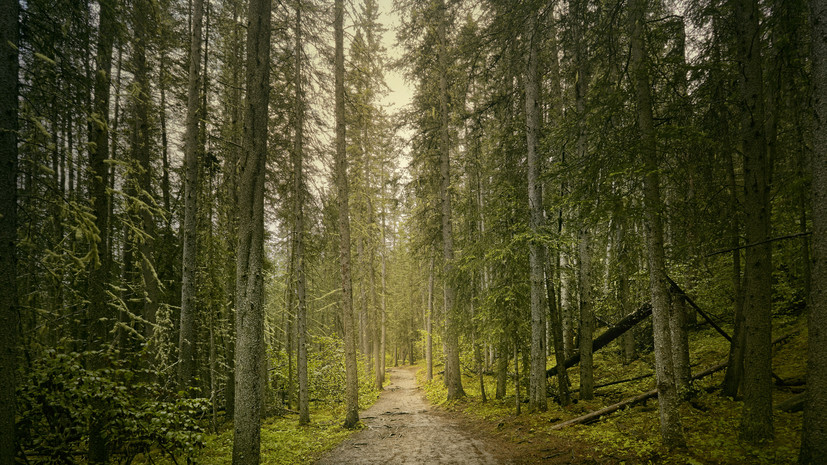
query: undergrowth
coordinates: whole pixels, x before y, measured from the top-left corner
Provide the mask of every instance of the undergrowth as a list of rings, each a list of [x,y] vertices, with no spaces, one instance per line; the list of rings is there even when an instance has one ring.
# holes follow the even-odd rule
[[[507,439],[516,443],[543,441],[550,442],[555,436],[585,443],[592,454],[607,461],[632,464],[796,464],[800,439],[802,414],[774,410],[775,440],[758,446],[753,446],[739,440],[737,434],[740,428],[741,402],[721,396],[719,387],[725,375],[723,371],[694,382],[688,400],[679,408],[688,447],[684,450],[670,451],[660,442],[657,399],[616,412],[588,425],[579,425],[551,431],[553,425],[653,389],[656,385],[653,376],[638,380],[595,389],[594,400],[577,402],[562,408],[553,400],[557,390],[556,379],[549,379],[549,410],[543,413],[515,415],[513,372],[509,376],[506,398],[494,399],[496,381],[493,375],[484,375],[487,402],[482,404],[478,376],[463,376],[463,387],[467,395],[465,399],[448,403],[442,377],[437,374],[431,382],[424,380],[424,370],[419,370],[417,378],[429,401],[444,408],[463,412],[472,418],[491,423]],[[794,334],[774,347],[773,371],[784,379],[803,378],[805,369],[806,326],[801,318],[776,328],[776,335]],[[609,347],[594,354],[595,384],[639,377],[654,372],[653,354],[644,354],[631,364],[623,366],[617,348]],[[729,343],[710,327],[690,333],[690,349],[693,374],[726,360]],[[579,370],[575,367],[568,370],[574,399],[579,385]],[[788,390],[774,389],[775,404],[795,394]],[[525,396],[527,385],[525,381],[521,385],[521,396]],[[548,366],[554,366],[554,359],[549,357]]]

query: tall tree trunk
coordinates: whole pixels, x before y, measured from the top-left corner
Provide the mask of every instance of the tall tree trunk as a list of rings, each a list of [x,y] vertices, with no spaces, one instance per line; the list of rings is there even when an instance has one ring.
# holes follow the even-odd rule
[[[299,390],[298,400],[299,418],[299,425],[305,425],[310,423],[309,404],[307,353],[307,330],[306,326],[307,314],[305,289],[306,279],[304,268],[304,199],[303,154],[304,99],[301,76],[303,55],[302,36],[302,5],[300,1],[296,4],[295,33],[295,77],[295,137],[293,154],[294,228],[295,277],[297,314],[297,367]]]
[[[531,328],[531,339],[528,400],[530,412],[547,410],[546,390],[546,347],[545,332],[546,326],[544,294],[544,249],[539,238],[544,226],[544,216],[542,200],[542,184],[539,179],[540,175],[540,162],[537,153],[537,142],[539,121],[538,100],[539,90],[537,60],[538,49],[537,18],[527,21],[526,39],[529,43],[525,81],[526,146],[527,150],[527,180],[530,217],[530,227],[533,237],[529,245]]]
[[[384,164],[382,167],[382,198],[381,221],[381,238],[382,244],[381,261],[381,306],[379,344],[379,349],[376,355],[377,359],[377,379],[378,389],[381,389],[385,379],[385,357],[387,306],[387,253],[386,230],[385,191]]]
[[[630,76],[633,84],[637,106],[637,120],[640,133],[640,149],[644,164],[644,212],[646,220],[646,233],[651,293],[657,385],[659,398],[660,430],[663,442],[669,447],[684,447],[685,443],[678,409],[679,403],[672,360],[669,321],[670,310],[668,292],[665,281],[665,262],[663,230],[661,215],[662,209],[658,171],[658,157],[656,145],[652,107],[643,31],[647,6],[647,0],[630,0],[631,42]]]
[[[0,73],[0,219],[0,267],[3,271],[0,275],[0,465],[15,465],[16,442],[15,419],[19,321],[17,294],[16,252],[17,232],[17,179],[18,157],[17,139],[18,129],[18,43],[19,33],[18,0],[3,0],[0,4],[0,10],[5,11],[0,17]]]
[[[192,21],[192,29],[190,39],[190,55],[188,81],[187,108],[185,135],[185,169],[182,274],[182,290],[179,333],[179,356],[178,377],[179,389],[189,389],[195,375],[196,365],[194,345],[196,337],[196,299],[197,249],[197,204],[199,161],[200,144],[199,123],[201,108],[199,94],[203,12],[203,0],[193,0]]]
[[[744,407],[742,415],[740,436],[748,442],[756,443],[773,437],[772,391],[771,366],[771,295],[772,283],[771,246],[767,241],[770,230],[770,211],[768,185],[769,168],[767,158],[763,101],[763,86],[759,21],[760,11],[757,0],[737,0],[735,4],[735,20],[738,30],[737,57],[740,80],[741,141],[744,158],[744,191],[745,231],[747,244],[759,244],[745,248],[746,276],[744,310],[745,345],[744,362]]]
[[[100,13],[94,84],[93,116],[89,123],[89,164],[91,171],[89,178],[89,194],[95,216],[95,223],[100,239],[97,244],[97,258],[90,268],[88,290],[89,302],[87,323],[89,350],[100,350],[104,348],[113,320],[109,312],[106,287],[110,280],[111,253],[110,248],[108,199],[107,188],[109,181],[109,168],[106,161],[109,157],[109,106],[113,44],[116,28],[116,4],[111,0],[99,0]],[[89,435],[89,454],[88,459],[90,463],[107,463],[109,455],[109,447],[103,431],[104,426],[102,416],[95,415],[91,421]],[[106,363],[101,353],[90,359],[90,369],[102,369]],[[93,405],[93,409],[104,408]]]
[[[722,395],[734,398],[737,397],[743,383],[743,362],[745,346],[744,311],[744,292],[741,271],[740,228],[739,214],[737,206],[739,203],[732,150],[726,150],[728,145],[725,141],[725,148],[728,161],[727,166],[728,180],[731,193],[730,228],[731,241],[730,245],[734,249],[731,253],[733,266],[731,277],[735,296],[734,301],[734,316],[733,335],[728,355],[728,363],[722,387]],[[729,140],[725,135],[723,141]]]
[[[594,328],[592,294],[591,239],[587,224],[587,215],[581,207],[578,243],[578,286],[580,299],[579,312],[579,325],[578,338],[581,361],[579,368],[580,372],[580,387],[579,396],[581,400],[593,399],[593,363],[591,339]],[[587,6],[584,0],[569,0],[573,18],[573,33],[576,43],[574,52],[575,74],[575,101],[577,134],[576,147],[577,159],[584,164],[588,154],[588,138],[586,122],[586,98],[588,91],[588,77],[584,34],[583,30],[587,27],[586,12]]]
[[[339,253],[341,273],[342,299],[341,303],[345,349],[346,383],[346,417],[344,423],[345,428],[355,428],[359,422],[358,411],[358,381],[356,357],[356,339],[352,300],[351,261],[350,250],[351,246],[348,195],[347,158],[345,132],[344,65],[343,26],[344,9],[343,0],[334,0],[335,69],[335,117],[336,145],[335,164],[336,184],[338,197],[340,242]]]
[[[434,256],[432,255],[430,260],[428,280],[428,296],[426,322],[426,344],[425,348],[426,358],[426,379],[430,381],[433,379],[433,367],[432,344],[432,321],[434,298]]]
[[[827,0],[810,0],[810,7],[812,47],[813,98],[815,117],[813,132],[813,151],[811,163],[812,176],[811,195],[813,214],[813,233],[812,237],[813,263],[811,274],[811,291],[809,303],[808,324],[809,333],[808,340],[807,385],[801,448],[799,458],[800,465],[823,463],[827,454]]]
[[[135,42],[133,46],[135,110],[133,136],[133,156],[139,166],[137,179],[140,198],[145,205],[153,205],[151,180],[152,176],[149,118],[151,95],[148,67],[146,57],[146,51],[150,38],[148,29],[150,25],[152,8],[146,1],[139,1],[134,11],[135,19]],[[155,221],[151,211],[142,206],[139,216],[144,235],[139,242],[140,263],[143,286],[146,296],[143,303],[144,336],[148,341],[153,336],[160,295],[160,289],[155,266]]]
[[[591,245],[591,238],[586,226],[581,226],[578,240],[579,252],[578,266],[580,270],[578,274],[579,278],[580,309],[578,338],[580,358],[579,368],[580,372],[580,384],[579,399],[588,400],[593,398],[594,381],[593,376],[593,351],[592,344],[594,325],[592,286]]]
[[[626,231],[626,221],[620,220],[618,225],[617,234],[617,241],[618,253],[617,258],[619,271],[618,278],[618,299],[621,311],[624,316],[631,312],[630,300],[631,296],[628,276],[631,276],[630,266],[629,248],[626,242],[625,229]],[[621,335],[621,344],[624,364],[630,364],[636,357],[634,332],[632,328]]]
[[[236,311],[235,394],[233,465],[259,464],[260,459],[260,423],[263,399],[264,339],[263,265],[264,259],[264,209],[265,175],[267,155],[270,73],[271,0],[251,0],[248,8],[246,62],[246,113],[238,206],[239,218],[236,277]]]
[[[455,290],[451,281],[454,257],[451,196],[450,189],[450,144],[447,76],[448,64],[446,31],[448,18],[444,0],[438,0],[436,7],[438,11],[437,27],[438,31],[439,92],[440,120],[440,187],[442,240],[443,244],[444,306],[446,320],[445,343],[445,379],[448,400],[455,400],[465,395],[462,385],[459,361],[459,330],[457,310],[455,306]]]

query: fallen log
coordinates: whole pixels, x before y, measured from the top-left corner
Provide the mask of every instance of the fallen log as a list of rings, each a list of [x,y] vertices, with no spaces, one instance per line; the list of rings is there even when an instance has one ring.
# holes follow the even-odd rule
[[[604,347],[633,327],[642,321],[651,314],[652,308],[649,303],[645,303],[633,313],[629,314],[592,341],[592,351],[594,352]],[[580,354],[578,353],[565,360],[564,367],[568,368],[577,364],[580,360]],[[557,371],[557,365],[547,370],[547,377],[552,377],[556,375]]]
[[[648,378],[654,376],[654,373],[647,374],[629,378],[594,385],[594,389],[630,382]],[[580,390],[575,388],[572,392],[577,392]]]
[[[578,424],[586,424],[592,422],[605,415],[616,411],[627,406],[631,406],[657,396],[657,389],[653,389],[634,397],[626,399],[620,402],[569,420],[554,425],[549,429],[556,430],[561,429],[567,426]],[[726,367],[727,362],[723,362],[693,376],[691,380],[696,380],[717,372]]]

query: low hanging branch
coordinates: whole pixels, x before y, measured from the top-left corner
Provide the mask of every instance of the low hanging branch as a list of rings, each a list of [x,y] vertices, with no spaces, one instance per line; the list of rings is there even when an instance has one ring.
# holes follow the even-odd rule
[[[649,303],[645,303],[634,312],[626,316],[613,326],[592,341],[592,351],[595,352],[604,347],[633,327],[642,321],[651,314],[652,308]],[[577,364],[580,360],[579,352],[565,360],[564,367],[568,368]],[[547,370],[547,377],[552,377],[556,375],[558,367],[556,366]]]
[[[653,389],[634,397],[626,399],[620,402],[569,420],[556,424],[551,427],[552,430],[558,430],[568,426],[579,424],[586,424],[594,421],[603,416],[621,409],[627,406],[631,406],[657,396],[657,389]],[[723,362],[693,376],[692,380],[700,379],[721,370],[727,366],[727,362]]]

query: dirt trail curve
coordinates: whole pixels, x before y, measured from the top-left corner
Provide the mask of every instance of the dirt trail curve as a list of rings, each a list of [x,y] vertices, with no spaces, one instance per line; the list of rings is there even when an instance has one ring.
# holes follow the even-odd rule
[[[317,462],[318,465],[346,464],[496,464],[509,463],[501,457],[496,457],[483,441],[463,432],[447,418],[431,411],[432,407],[424,399],[416,385],[413,368],[398,368],[390,371],[391,382],[374,405],[361,413],[361,419],[367,428],[352,436]]]

